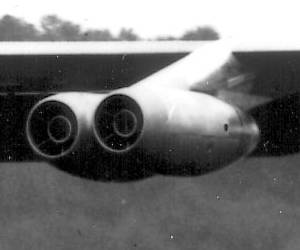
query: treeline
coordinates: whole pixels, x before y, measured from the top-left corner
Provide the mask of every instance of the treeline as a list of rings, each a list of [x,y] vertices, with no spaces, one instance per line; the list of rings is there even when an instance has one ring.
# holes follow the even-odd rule
[[[135,33],[131,28],[122,28],[115,37],[108,29],[91,29],[83,30],[79,25],[69,21],[61,19],[61,18],[55,15],[49,15],[42,18],[41,20],[39,29],[32,24],[21,19],[10,15],[5,15],[0,20],[0,41],[132,41],[143,40],[140,36]],[[210,27],[204,26],[186,32],[180,37],[167,36],[154,38],[153,40],[215,40],[219,39],[218,33]]]

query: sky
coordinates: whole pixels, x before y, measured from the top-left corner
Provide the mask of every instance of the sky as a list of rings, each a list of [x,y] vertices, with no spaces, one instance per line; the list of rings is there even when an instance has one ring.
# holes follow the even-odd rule
[[[111,0],[107,1],[99,0],[86,0],[82,1],[60,0],[48,0],[44,1],[30,0],[6,0],[1,3],[0,16],[7,14],[22,18],[26,21],[38,25],[42,16],[50,14],[55,14],[62,18],[79,24],[84,28],[110,29],[115,35],[122,27],[131,28],[143,38],[153,38],[159,36],[169,35],[178,36],[182,35],[184,31],[192,29],[198,26],[212,26],[220,33],[222,37],[244,39],[252,39],[253,37],[263,39],[279,39],[283,38],[292,40],[295,39],[300,40],[300,36],[296,32],[300,23],[300,19],[299,10],[300,4],[293,0],[264,1],[260,0],[229,0],[225,1],[219,0],[150,0]]]

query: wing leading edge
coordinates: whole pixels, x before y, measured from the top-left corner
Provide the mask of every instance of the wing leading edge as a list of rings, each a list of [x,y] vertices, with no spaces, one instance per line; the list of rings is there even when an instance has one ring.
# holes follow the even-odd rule
[[[124,41],[120,42],[114,42],[0,42],[0,56],[6,56],[21,55],[25,56],[36,55],[75,55],[114,55],[145,54],[151,54],[190,53],[200,46],[204,45],[206,42],[192,41],[164,41],[158,42],[146,41],[128,42]]]

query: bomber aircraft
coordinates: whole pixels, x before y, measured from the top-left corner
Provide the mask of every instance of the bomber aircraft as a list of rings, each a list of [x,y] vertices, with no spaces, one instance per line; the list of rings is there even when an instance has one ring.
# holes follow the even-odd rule
[[[92,169],[96,171],[113,168],[117,170],[127,168],[142,169],[146,172],[157,171],[163,173],[191,173],[200,174],[219,169],[241,158],[255,154],[260,155],[277,155],[297,152],[299,145],[298,90],[300,75],[300,48],[283,44],[274,46],[263,46],[255,44],[234,46],[228,41],[219,40],[207,42],[174,41],[164,42],[0,42],[0,79],[1,97],[6,103],[13,98],[19,100],[10,105],[15,108],[14,124],[2,125],[2,139],[7,135],[5,126],[9,126],[16,137],[24,137],[24,144],[30,148],[36,157],[59,165],[77,168]],[[28,98],[32,100],[30,105],[25,104]],[[18,115],[26,118],[17,120]]]

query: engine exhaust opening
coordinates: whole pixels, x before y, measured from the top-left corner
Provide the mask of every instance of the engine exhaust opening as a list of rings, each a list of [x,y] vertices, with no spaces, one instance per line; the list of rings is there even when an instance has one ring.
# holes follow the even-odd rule
[[[70,121],[67,117],[60,115],[54,117],[49,121],[47,126],[48,126],[47,130],[49,138],[54,142],[58,143],[62,143],[67,141],[70,137],[71,136],[72,126]]]
[[[136,143],[140,137],[142,131],[143,125],[143,118],[142,111],[139,105],[131,98],[127,96],[118,94],[110,96],[103,101],[98,107],[95,114],[94,127],[95,134],[98,141],[105,149],[111,152],[124,152],[130,150]]]
[[[56,158],[61,157],[69,153],[75,145],[78,134],[78,125],[76,117],[72,110],[67,105],[57,101],[47,101],[34,107],[29,114],[26,126],[26,131],[28,140],[33,150],[43,157],[50,158]]]
[[[118,135],[122,137],[129,137],[133,135],[136,131],[137,127],[137,119],[135,115],[132,111],[125,109],[121,109],[115,116],[114,114],[113,123],[114,132]]]

